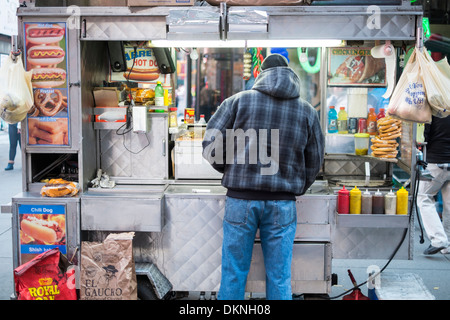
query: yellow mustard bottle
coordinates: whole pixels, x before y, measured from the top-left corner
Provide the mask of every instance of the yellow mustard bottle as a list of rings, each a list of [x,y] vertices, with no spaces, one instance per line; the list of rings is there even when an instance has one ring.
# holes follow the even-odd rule
[[[397,197],[396,214],[399,215],[407,215],[408,213],[408,191],[402,186],[397,192]]]
[[[352,214],[361,214],[361,191],[355,186],[350,192],[350,206],[349,213]]]

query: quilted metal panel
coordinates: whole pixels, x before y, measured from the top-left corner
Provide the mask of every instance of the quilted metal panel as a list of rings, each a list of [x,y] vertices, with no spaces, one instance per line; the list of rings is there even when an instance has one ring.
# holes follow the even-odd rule
[[[372,177],[381,177],[385,174],[388,174],[388,163],[376,160],[371,161],[367,159],[362,160],[358,160],[354,158],[341,159],[337,158],[325,158],[324,169],[324,174],[328,176],[365,176],[365,162],[370,162],[370,172]]]
[[[166,197],[166,207],[165,226],[161,236],[155,235],[160,243],[160,248],[154,258],[158,267],[172,284],[175,291],[187,291],[191,290],[208,291],[218,291],[220,280],[221,266],[222,226],[225,202],[224,196],[218,199],[202,197],[186,199]]]
[[[102,170],[113,177],[124,178],[147,179],[164,179],[168,177],[167,148],[167,115],[159,117],[153,116],[150,119],[150,132],[146,134],[138,134],[131,132],[122,135],[118,135],[115,130],[99,130],[100,134],[100,148],[101,152],[100,156],[101,166]]]
[[[300,16],[296,15],[270,16],[269,25],[269,39],[283,38],[287,39],[298,38],[298,30],[301,30],[302,38],[317,39],[375,40],[379,39],[402,40],[414,40],[415,34],[415,17],[408,15],[382,14],[380,18],[379,28],[374,28],[370,29],[369,14],[354,15],[304,15]],[[331,19],[333,23],[329,23]]]
[[[342,259],[388,259],[392,254],[402,238],[404,229],[398,228],[336,228],[334,231],[332,246],[333,244],[333,258]],[[410,248],[408,238],[410,237],[407,235],[405,240],[395,257],[397,259],[410,259]]]
[[[97,16],[95,17],[86,17],[86,27],[85,36],[82,35],[82,40],[139,40],[146,41],[150,39],[166,39],[166,16]]]

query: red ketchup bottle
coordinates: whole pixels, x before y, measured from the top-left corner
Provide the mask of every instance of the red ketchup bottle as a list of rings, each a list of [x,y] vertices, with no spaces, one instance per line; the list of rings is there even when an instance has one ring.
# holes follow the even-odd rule
[[[342,189],[338,191],[337,206],[337,210],[339,214],[348,214],[349,212],[349,191],[348,191],[344,185]]]

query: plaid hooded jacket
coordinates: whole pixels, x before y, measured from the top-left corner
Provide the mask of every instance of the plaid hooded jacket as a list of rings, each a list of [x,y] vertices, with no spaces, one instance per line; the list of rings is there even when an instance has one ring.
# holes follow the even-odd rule
[[[290,67],[274,67],[262,71],[257,78],[252,89],[235,94],[224,101],[208,123],[203,142],[203,157],[218,171],[223,173],[222,185],[230,190],[273,192],[290,193],[296,195],[303,195],[314,181],[322,165],[324,156],[324,137],[321,129],[317,112],[309,103],[300,98],[300,79]],[[245,148],[236,136],[244,134],[245,138]]]

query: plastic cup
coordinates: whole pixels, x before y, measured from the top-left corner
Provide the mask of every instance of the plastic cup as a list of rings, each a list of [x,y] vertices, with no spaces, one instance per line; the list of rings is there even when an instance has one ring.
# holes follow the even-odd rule
[[[355,154],[358,155],[367,155],[368,153],[369,143],[369,139],[370,135],[367,133],[358,133],[354,135],[355,145]]]

